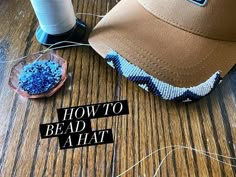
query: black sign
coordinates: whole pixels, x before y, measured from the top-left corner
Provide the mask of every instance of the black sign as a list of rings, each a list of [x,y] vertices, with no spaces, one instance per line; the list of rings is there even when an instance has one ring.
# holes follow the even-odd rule
[[[123,100],[125,101],[112,102],[95,104],[91,105],[87,105],[76,107],[65,108],[59,109],[57,110],[58,116],[59,121],[74,120],[84,119],[88,118],[90,119],[97,118],[114,116],[128,114],[128,105],[127,100]]]
[[[111,129],[92,131],[91,123],[91,119],[98,118],[113,116],[124,115],[129,113],[127,100],[122,101],[112,102],[106,103],[102,103],[90,105],[86,105],[77,107],[62,108],[57,110],[59,122],[46,124],[41,124],[40,127],[41,138],[43,139],[45,138],[58,137],[60,146],[61,149],[65,149],[72,148],[87,146],[103,144],[113,143],[113,137]]]
[[[113,143],[113,138],[112,131],[111,129],[107,129],[105,130],[93,131],[85,133],[74,134],[66,135],[61,135],[59,138],[59,142],[61,150],[62,149],[72,148],[79,147],[95,145],[104,144]]]

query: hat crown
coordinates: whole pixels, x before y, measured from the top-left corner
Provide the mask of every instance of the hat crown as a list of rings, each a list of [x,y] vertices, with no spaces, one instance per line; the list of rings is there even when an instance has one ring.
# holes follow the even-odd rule
[[[138,0],[146,10],[147,10],[158,18],[172,25],[185,30],[192,33],[206,37],[219,40],[230,41],[236,41],[236,0]]]

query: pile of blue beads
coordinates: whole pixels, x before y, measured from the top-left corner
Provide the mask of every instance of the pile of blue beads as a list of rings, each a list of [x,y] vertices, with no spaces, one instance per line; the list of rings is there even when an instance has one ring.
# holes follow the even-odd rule
[[[28,93],[28,94],[33,95],[45,93],[52,89],[54,87],[59,83],[62,75],[62,67],[56,62],[52,60],[38,60],[34,62],[26,65],[25,65],[22,70],[19,76],[19,84],[20,88]]]

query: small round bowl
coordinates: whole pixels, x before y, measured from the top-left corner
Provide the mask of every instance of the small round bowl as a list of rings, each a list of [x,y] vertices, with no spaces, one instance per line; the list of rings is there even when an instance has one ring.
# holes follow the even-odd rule
[[[66,72],[67,72],[67,61],[57,55],[50,52],[46,52],[48,53],[42,53],[34,54],[30,55],[23,59],[15,65],[13,67],[11,71],[9,81],[8,83],[10,87],[20,95],[27,98],[38,98],[49,97],[51,96],[62,87],[67,78]],[[57,62],[62,68],[62,75],[59,83],[54,87],[45,93],[32,95],[29,94],[25,91],[20,88],[19,83],[19,76],[24,66],[28,64],[32,63],[36,60],[51,60]]]

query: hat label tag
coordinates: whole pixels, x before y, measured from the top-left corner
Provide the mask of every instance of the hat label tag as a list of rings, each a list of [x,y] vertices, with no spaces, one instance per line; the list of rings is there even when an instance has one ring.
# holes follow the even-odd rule
[[[197,5],[202,7],[206,5],[208,0],[187,0]]]

